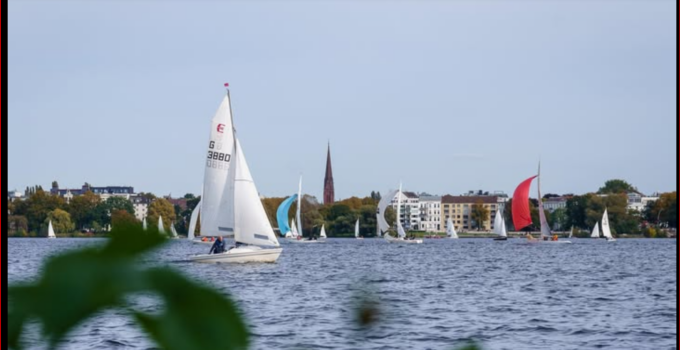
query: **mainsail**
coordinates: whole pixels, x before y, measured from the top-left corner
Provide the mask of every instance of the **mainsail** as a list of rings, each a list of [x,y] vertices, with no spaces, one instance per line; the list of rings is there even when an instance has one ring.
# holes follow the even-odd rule
[[[382,233],[386,233],[389,228],[389,225],[386,220],[384,216],[387,208],[396,194],[398,190],[392,190],[387,193],[383,196],[379,202],[377,210],[377,221],[378,225],[377,236],[380,237]]]
[[[188,230],[188,239],[194,239],[195,235],[194,234],[197,224],[202,202],[202,198],[196,206],[192,212],[190,220],[190,222]]]
[[[599,231],[598,222],[595,222],[595,224],[590,237],[593,238],[599,238]]]
[[[545,215],[543,203],[540,188],[540,179],[541,181],[540,173],[540,163],[539,161],[538,172],[537,188],[538,194],[538,207],[540,222],[541,237],[548,237],[551,235],[551,231]]]
[[[614,237],[612,236],[608,219],[607,209],[605,209],[602,219],[601,223],[602,227],[602,235],[606,238],[610,239]]]
[[[447,220],[447,224],[446,228],[447,236],[450,238],[458,238],[454,225],[451,218],[449,217]]]
[[[355,224],[355,237],[358,238],[359,238],[359,220],[358,218]]]

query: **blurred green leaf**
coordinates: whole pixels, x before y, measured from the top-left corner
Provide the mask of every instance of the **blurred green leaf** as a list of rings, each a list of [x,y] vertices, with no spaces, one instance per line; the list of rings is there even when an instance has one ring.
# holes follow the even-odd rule
[[[144,328],[161,347],[169,350],[238,349],[246,349],[248,345],[248,335],[246,326],[243,322],[234,304],[212,289],[197,284],[170,270],[164,269],[155,269],[148,272],[149,280],[152,286],[164,299],[166,303],[166,308],[164,313],[158,316],[150,316],[139,313],[135,315]]]

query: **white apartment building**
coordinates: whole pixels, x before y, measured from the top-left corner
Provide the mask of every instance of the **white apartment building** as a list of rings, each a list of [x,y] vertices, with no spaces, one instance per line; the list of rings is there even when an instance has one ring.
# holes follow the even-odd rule
[[[632,192],[628,194],[628,204],[627,208],[640,212],[645,209],[645,208],[649,202],[659,200],[659,193],[654,193],[650,196],[645,196],[641,194]]]
[[[134,195],[129,197],[129,200],[132,202],[134,210],[134,214],[137,219],[141,221],[146,217],[148,213],[148,209],[149,201],[147,198],[140,196]]]
[[[401,196],[401,203],[400,220],[405,230],[420,230],[420,213],[419,196],[412,192],[406,192],[404,191],[395,195],[391,202],[392,208],[396,211],[398,196]]]
[[[558,209],[562,209],[562,208],[566,209],[566,205],[568,198],[566,197],[551,197],[546,199],[543,203],[544,209],[551,213]]]
[[[428,232],[441,232],[441,196],[419,196],[420,220],[420,224],[419,229]]]

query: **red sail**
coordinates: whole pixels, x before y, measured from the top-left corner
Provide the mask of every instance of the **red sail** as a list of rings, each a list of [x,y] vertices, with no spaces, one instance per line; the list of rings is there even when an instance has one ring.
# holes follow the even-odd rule
[[[518,185],[514,193],[512,199],[512,217],[515,230],[518,231],[524,228],[532,223],[528,198],[530,186],[533,179],[537,177],[537,174],[527,179]]]

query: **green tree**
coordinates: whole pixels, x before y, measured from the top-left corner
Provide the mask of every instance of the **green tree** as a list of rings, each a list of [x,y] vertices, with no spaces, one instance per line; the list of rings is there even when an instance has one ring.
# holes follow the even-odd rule
[[[7,220],[9,229],[7,231],[8,234],[12,235],[25,236],[28,231],[28,222],[25,216],[15,215],[10,215]]]
[[[624,180],[618,179],[613,179],[605,182],[604,186],[599,188],[597,192],[599,194],[619,194],[621,193],[626,194],[630,192],[634,192],[638,193],[637,189],[633,186]]]
[[[471,206],[471,219],[475,221],[479,230],[483,227],[484,223],[489,217],[489,211],[484,205],[483,200],[479,200]]]
[[[58,208],[48,213],[47,217],[44,222],[44,227],[47,227],[50,220],[52,221],[53,228],[56,233],[69,233],[74,231],[75,227],[74,223],[71,220],[70,214],[64,210]]]
[[[169,232],[170,223],[175,220],[175,213],[174,206],[167,200],[163,198],[158,198],[149,205],[147,216],[148,224],[156,226],[159,216],[162,217],[164,229]]]
[[[101,214],[96,210],[100,202],[100,197],[90,191],[86,191],[84,194],[74,197],[70,202],[67,209],[71,217],[77,228],[82,229],[91,227],[93,222],[96,221]]]
[[[549,223],[552,229],[557,230],[564,230],[569,228],[566,225],[567,217],[567,213],[566,208],[559,208],[550,213],[550,218]]]
[[[25,201],[17,202],[15,204],[15,215],[21,215],[26,217],[29,231],[35,233],[39,232],[49,212],[59,208],[64,208],[65,204],[63,198],[57,196],[53,196],[39,189]]]
[[[568,199],[566,205],[566,226],[569,227],[573,226],[577,228],[582,229],[588,230],[594,226],[588,224],[586,221],[587,218],[586,211],[589,205],[590,196],[586,195],[575,195]]]
[[[118,210],[123,210],[129,213],[134,215],[134,207],[131,201],[125,198],[121,197],[110,197],[102,203],[104,208],[108,213],[112,213]]]
[[[111,214],[111,223],[112,227],[121,226],[139,225],[139,222],[134,215],[130,213],[126,210],[116,209]]]

